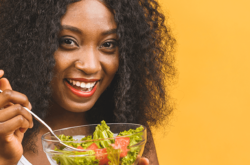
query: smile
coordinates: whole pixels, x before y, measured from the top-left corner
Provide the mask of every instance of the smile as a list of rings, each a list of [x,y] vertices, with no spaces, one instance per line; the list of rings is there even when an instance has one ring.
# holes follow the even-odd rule
[[[87,91],[87,92],[92,90],[95,85],[97,82],[98,81],[92,82],[82,82],[69,79],[67,79],[70,84],[74,87],[75,86],[81,88],[81,91]]]
[[[96,90],[98,81],[93,81],[89,82],[79,81],[70,79],[66,79],[66,83],[67,87],[71,90],[71,92],[80,97],[89,97],[93,95]]]

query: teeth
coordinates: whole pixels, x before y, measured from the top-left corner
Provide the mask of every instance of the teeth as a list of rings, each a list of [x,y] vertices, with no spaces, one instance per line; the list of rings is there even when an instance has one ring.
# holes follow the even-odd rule
[[[69,82],[74,85],[82,88],[88,88],[88,92],[89,91],[93,90],[90,88],[93,88],[96,83],[97,82],[87,82],[89,83],[77,81],[69,79],[68,80]]]
[[[81,85],[81,84],[78,80],[76,83],[76,86],[80,87]]]
[[[90,83],[87,83],[86,86],[88,88],[90,88],[91,84],[90,86]]]
[[[82,88],[86,88],[86,84],[82,82],[81,85]]]

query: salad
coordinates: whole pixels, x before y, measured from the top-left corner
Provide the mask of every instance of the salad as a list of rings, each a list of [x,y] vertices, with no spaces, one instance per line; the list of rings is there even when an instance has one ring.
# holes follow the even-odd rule
[[[66,144],[79,149],[86,149],[86,151],[68,151],[63,149],[66,147],[62,146],[53,150],[58,151],[63,154],[60,154],[53,157],[57,164],[64,165],[123,165],[131,165],[135,162],[138,155],[141,149],[141,145],[135,145],[142,141],[142,137],[144,128],[145,127],[141,126],[135,129],[126,130],[120,133],[116,136],[110,131],[110,127],[107,125],[105,121],[101,121],[101,125],[97,125],[93,134],[82,138],[80,141],[85,141],[83,142],[77,142],[80,140],[75,139],[71,136],[59,135],[60,140],[65,141],[65,145]]]

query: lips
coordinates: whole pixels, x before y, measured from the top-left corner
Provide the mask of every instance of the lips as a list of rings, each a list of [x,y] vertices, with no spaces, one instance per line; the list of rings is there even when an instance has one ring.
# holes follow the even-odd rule
[[[74,79],[65,79],[66,86],[71,90],[71,92],[79,97],[91,97],[95,92],[97,87],[97,83],[100,81],[97,79],[86,79],[80,78],[76,79],[76,78]]]

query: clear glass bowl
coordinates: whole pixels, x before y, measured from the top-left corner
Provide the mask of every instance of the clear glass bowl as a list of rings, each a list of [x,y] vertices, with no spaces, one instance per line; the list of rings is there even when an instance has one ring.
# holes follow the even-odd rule
[[[128,163],[125,165],[134,165],[138,164],[138,156],[142,156],[147,138],[146,128],[143,126],[144,129],[140,132],[132,134],[134,135],[138,135],[139,138],[129,147],[125,147],[122,145],[131,135],[116,137],[120,132],[131,129],[135,129],[142,126],[138,124],[122,123],[107,123],[111,130],[114,134],[114,138],[80,141],[82,138],[93,134],[97,125],[98,124],[86,125],[65,128],[54,131],[57,136],[63,134],[66,136],[71,136],[79,141],[73,141],[78,144],[75,145],[80,145],[79,143],[95,143],[99,141],[103,142],[106,140],[112,141],[114,144],[109,145],[106,149],[87,149],[83,152],[65,150],[58,140],[48,132],[42,136],[42,141],[43,149],[46,154],[49,161],[52,165],[116,165],[125,164],[121,162],[125,162]],[[62,141],[65,143],[72,143],[72,141]],[[118,140],[115,142],[116,138]],[[126,139],[124,140],[120,139]]]

